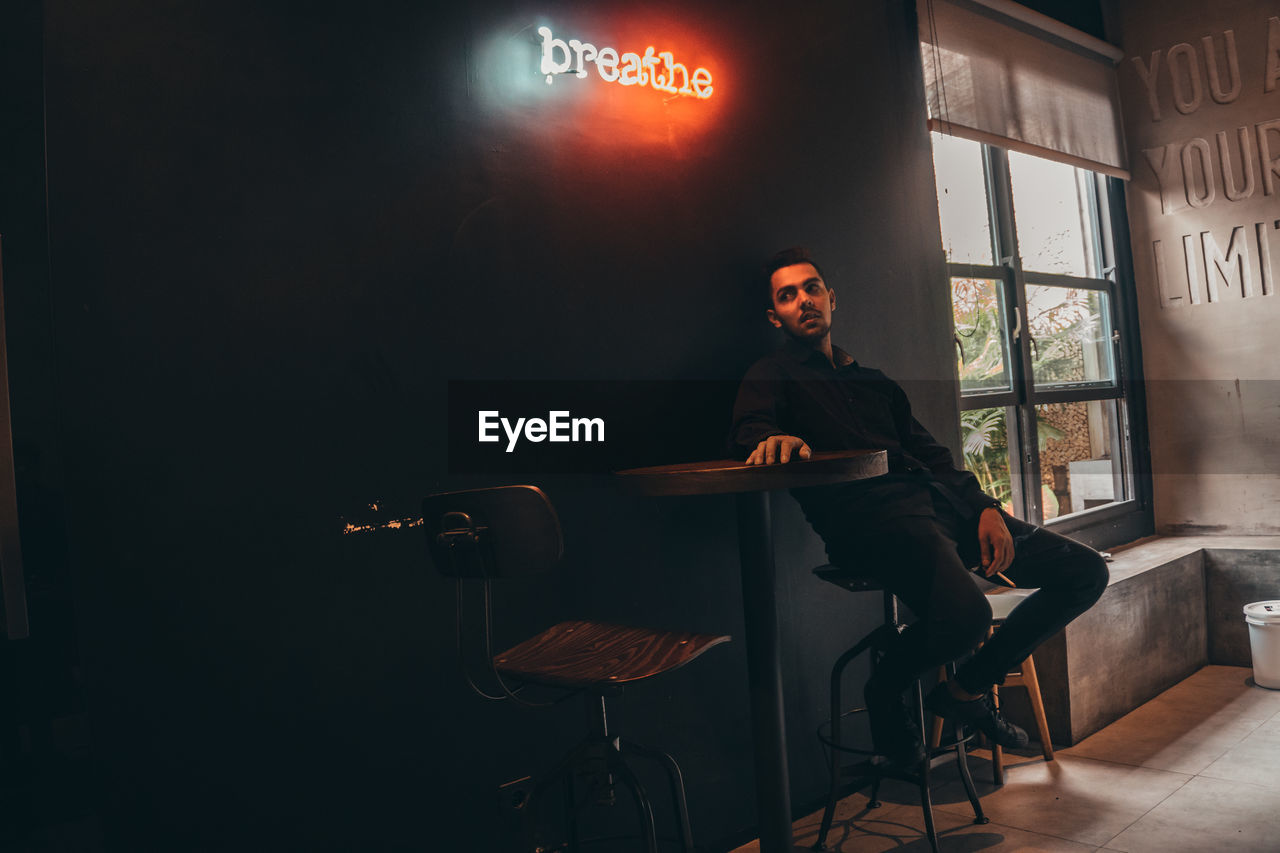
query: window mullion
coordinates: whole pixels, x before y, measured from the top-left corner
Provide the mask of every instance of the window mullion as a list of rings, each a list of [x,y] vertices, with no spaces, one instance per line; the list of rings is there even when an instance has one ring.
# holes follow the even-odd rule
[[[1150,452],[1145,392],[1141,385],[1143,370],[1141,349],[1138,339],[1138,319],[1131,248],[1129,244],[1125,203],[1125,189],[1122,181],[1100,177],[1098,181],[1099,190],[1107,204],[1100,204],[1104,256],[1110,279],[1116,283],[1115,313],[1117,325],[1123,332],[1116,351],[1120,362],[1117,380],[1124,392],[1124,417],[1122,422],[1128,462],[1127,479],[1133,497],[1144,511],[1150,512],[1152,497],[1150,473]]]
[[[1138,494],[1141,488],[1133,472],[1133,463],[1139,450],[1134,441],[1131,430],[1134,401],[1130,380],[1128,349],[1133,345],[1129,333],[1137,324],[1130,325],[1125,296],[1120,291],[1120,267],[1115,244],[1115,230],[1108,202],[1107,178],[1102,175],[1094,175],[1092,200],[1095,219],[1099,226],[1096,230],[1097,251],[1102,275],[1111,285],[1110,307],[1113,332],[1111,350],[1115,366],[1115,382],[1122,395],[1112,403],[1112,415],[1114,426],[1111,437],[1111,454],[1116,463],[1113,468],[1113,493],[1133,500]]]
[[[1105,399],[1115,399],[1123,396],[1123,389],[1114,385],[1098,385],[1082,387],[1053,387],[1032,389],[1031,395],[1027,402],[1033,406],[1050,405],[1058,403],[1065,403],[1088,402]]]
[[[962,411],[1017,405],[1016,393],[1011,391],[999,391],[995,392],[984,392],[962,393],[960,407]]]
[[[1125,450],[1126,445],[1130,445],[1127,410],[1127,402],[1123,397],[1113,401],[1111,405],[1111,414],[1114,424],[1111,434],[1110,449],[1114,462],[1112,472],[1112,488],[1115,495],[1122,498],[1133,498],[1133,488],[1129,485],[1132,479],[1128,456]]]
[[[1032,404],[1033,382],[1028,311],[1014,216],[1012,186],[1007,151],[987,145],[983,151],[993,227],[992,231],[997,257],[1006,270],[1006,303],[1014,307],[1013,325],[1018,335],[1011,337],[1013,381],[1019,399],[1015,408],[1016,442],[1010,437],[1011,459],[1016,449],[1021,494],[1019,503],[1023,518],[1038,524],[1043,522],[1043,510],[1040,490],[1040,467],[1038,455],[1038,432],[1035,410]]]
[[[1119,275],[1113,236],[1114,232],[1109,210],[1104,202],[1107,197],[1106,176],[1095,174],[1092,182],[1091,213],[1097,226],[1094,241],[1100,268],[1099,275],[1109,283],[1109,305],[1112,332],[1111,339],[1111,350],[1114,366],[1114,381],[1119,388],[1125,389],[1127,380],[1127,365],[1126,350],[1130,328],[1126,323],[1127,318],[1125,307],[1117,286]],[[1129,443],[1127,437],[1122,440]]]

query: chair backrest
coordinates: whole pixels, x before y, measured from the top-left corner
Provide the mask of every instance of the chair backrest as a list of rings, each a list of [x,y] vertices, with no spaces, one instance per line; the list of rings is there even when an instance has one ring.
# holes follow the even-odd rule
[[[545,493],[533,486],[517,485],[436,494],[423,499],[423,519],[430,553],[437,570],[445,576],[459,578],[503,578],[543,572],[557,565],[563,553],[563,541],[558,518]]]

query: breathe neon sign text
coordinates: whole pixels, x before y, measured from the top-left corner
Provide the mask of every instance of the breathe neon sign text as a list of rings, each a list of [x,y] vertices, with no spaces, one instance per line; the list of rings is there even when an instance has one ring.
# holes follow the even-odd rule
[[[677,62],[670,51],[657,52],[653,46],[647,47],[643,55],[628,52],[620,55],[614,48],[597,46],[574,39],[566,40],[555,37],[547,26],[537,28],[542,40],[541,72],[550,86],[557,74],[573,73],[580,78],[588,77],[587,65],[594,63],[597,72],[603,80],[625,86],[648,86],[668,94],[691,96],[701,99],[709,99],[714,91],[710,71],[699,66],[691,73],[685,64]]]

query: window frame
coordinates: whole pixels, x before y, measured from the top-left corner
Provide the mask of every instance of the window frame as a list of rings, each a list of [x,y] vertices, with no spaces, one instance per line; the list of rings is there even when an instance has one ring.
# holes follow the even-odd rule
[[[1149,457],[1135,293],[1122,180],[1093,172],[1087,210],[1096,225],[1094,250],[1103,278],[1023,270],[1015,228],[1012,181],[1007,150],[984,142],[981,146],[987,209],[995,265],[946,262],[948,284],[957,277],[1000,281],[1002,310],[999,325],[1003,333],[1009,388],[959,390],[960,411],[1002,407],[1006,417],[1012,503],[1016,515],[1099,548],[1134,540],[1154,532]],[[1041,471],[1036,407],[1045,404],[1114,400],[1113,459],[1122,460],[1116,484],[1126,486],[1126,499],[1044,521],[1040,487]],[[1035,387],[1030,336],[1023,320],[1027,318],[1026,289],[1030,285],[1069,287],[1106,293],[1114,370],[1112,380]]]

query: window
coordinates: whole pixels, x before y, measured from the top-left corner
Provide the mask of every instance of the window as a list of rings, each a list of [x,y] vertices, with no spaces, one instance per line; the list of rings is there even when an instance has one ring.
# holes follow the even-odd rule
[[[965,464],[1012,515],[1072,532],[1107,523],[1114,534],[1121,516],[1143,511],[1147,491],[1135,472],[1128,337],[1137,335],[1128,297],[1117,280],[1116,244],[1109,225],[1108,177],[1076,167],[935,132],[933,142],[940,218],[949,274],[961,395],[961,431]],[[1107,544],[1145,533],[1141,520]]]

